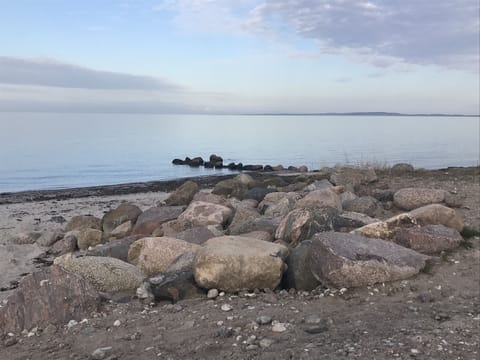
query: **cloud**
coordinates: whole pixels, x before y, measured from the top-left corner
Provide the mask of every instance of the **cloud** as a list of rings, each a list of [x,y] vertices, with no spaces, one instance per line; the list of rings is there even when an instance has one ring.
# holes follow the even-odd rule
[[[361,62],[367,62],[379,67],[387,67],[399,63],[404,64],[437,65],[478,71],[479,33],[479,6],[477,0],[444,0],[440,1],[396,0],[374,0],[368,1],[346,0],[266,0],[251,11],[251,21],[247,21],[252,32],[263,32],[267,29],[283,32],[294,31],[297,36],[316,41],[321,53],[342,54]]]
[[[148,76],[144,76],[96,70],[48,59],[23,58],[0,56],[0,83],[15,85],[32,85],[52,87],[69,88],[98,89],[123,90],[127,89],[144,90],[167,91],[176,91],[181,89],[181,87],[164,80]]]

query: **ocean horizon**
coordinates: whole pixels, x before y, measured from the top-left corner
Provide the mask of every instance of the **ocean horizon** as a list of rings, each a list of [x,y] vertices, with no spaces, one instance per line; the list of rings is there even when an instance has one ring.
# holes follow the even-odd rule
[[[314,114],[304,115],[287,114],[279,115],[193,115],[94,113],[5,113],[0,113],[0,192],[67,188],[161,180],[232,173],[227,169],[210,169],[171,165],[173,159],[200,156],[207,160],[210,154],[222,155],[225,164],[231,163],[294,166],[306,165],[311,170],[340,164],[386,166],[406,161],[418,168],[435,169],[453,166],[479,166],[480,118],[442,115],[382,115],[374,112],[369,115]]]

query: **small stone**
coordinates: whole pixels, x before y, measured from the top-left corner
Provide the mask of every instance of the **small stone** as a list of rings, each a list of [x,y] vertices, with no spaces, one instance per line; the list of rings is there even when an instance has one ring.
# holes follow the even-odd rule
[[[420,352],[418,349],[412,348],[410,351],[411,354],[414,355],[418,355]]]
[[[18,340],[14,335],[13,337],[9,337],[4,341],[4,345],[5,347],[9,347],[15,345],[18,341]]]
[[[246,350],[254,350],[258,349],[258,345],[255,345],[251,344],[253,345],[248,345],[246,348]]]
[[[113,324],[114,327],[119,327],[121,324],[120,320],[116,320]]]
[[[256,318],[256,322],[260,325],[267,325],[271,323],[272,321],[272,317],[263,315]]]
[[[210,289],[207,294],[207,298],[210,299],[214,299],[219,296],[219,291],[216,289]]]
[[[79,324],[78,323],[76,320],[70,320],[67,325],[68,330],[69,329]]]
[[[259,343],[260,347],[263,348],[268,348],[272,345],[274,341],[270,339],[262,339]]]
[[[277,322],[273,324],[272,329],[273,332],[279,332],[277,333],[284,332],[287,330],[285,324]]]
[[[221,307],[221,310],[226,312],[234,310],[233,309],[233,307],[231,305],[227,304],[223,304]]]
[[[101,348],[97,348],[92,354],[92,359],[96,360],[100,360],[104,359],[107,355],[112,349],[112,347],[105,347]]]
[[[322,318],[317,315],[309,315],[304,318],[304,323],[310,325],[317,325],[321,323],[322,322]]]
[[[48,335],[52,335],[56,333],[57,331],[57,330],[56,326],[55,326],[51,324],[47,325],[43,331],[44,334]]]
[[[257,339],[255,335],[251,335],[246,341],[246,343],[250,345],[255,343],[256,339]]]

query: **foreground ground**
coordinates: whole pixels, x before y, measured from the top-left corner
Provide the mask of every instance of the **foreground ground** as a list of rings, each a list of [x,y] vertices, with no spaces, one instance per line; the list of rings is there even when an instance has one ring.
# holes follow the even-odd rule
[[[382,284],[369,288],[338,291],[331,289],[318,289],[310,293],[266,292],[221,296],[214,300],[202,299],[152,305],[142,304],[136,300],[129,303],[106,303],[101,312],[72,327],[49,327],[44,331],[4,341],[0,344],[0,359],[90,359],[96,349],[106,347],[104,359],[398,359],[478,359],[480,348],[480,239],[474,236],[455,252],[440,255],[433,266],[426,271],[406,281]],[[1,205],[0,210],[2,242],[14,231],[40,229],[61,226],[56,215],[67,219],[74,215],[88,213],[99,216],[123,199],[133,201],[142,208],[146,208],[165,198],[164,193],[145,193],[106,198],[102,197]],[[408,186],[438,188],[456,193],[463,198],[463,207],[459,209],[469,227],[479,230],[480,220],[479,178],[478,169],[451,169],[447,171],[421,171],[398,177],[379,172],[380,180],[371,187],[396,190]],[[272,324],[259,325],[256,321],[260,315],[282,323],[285,331],[274,333]],[[227,302],[232,308],[226,312],[220,307]]]

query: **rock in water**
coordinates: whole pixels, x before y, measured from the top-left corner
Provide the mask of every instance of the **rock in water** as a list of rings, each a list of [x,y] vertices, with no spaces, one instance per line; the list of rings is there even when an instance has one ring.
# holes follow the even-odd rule
[[[411,210],[427,205],[437,203],[442,203],[445,199],[446,191],[442,190],[425,188],[404,188],[397,191],[394,195],[394,205],[399,208],[405,210]]]
[[[420,254],[414,251],[384,240],[369,238],[363,236],[347,233],[328,232],[315,235],[312,239],[312,246],[309,261],[309,266],[313,274],[322,284],[334,286],[338,288],[345,288],[366,286],[384,282],[405,279],[417,274],[426,265],[426,261],[430,259],[428,256]]]
[[[195,253],[200,246],[181,240],[168,237],[148,237],[135,241],[130,247],[127,260],[138,267],[148,275],[153,275],[164,272],[168,269],[175,259],[188,252]]]
[[[209,239],[198,252],[194,264],[194,274],[197,284],[202,287],[208,289],[214,288],[232,292],[239,291],[243,289],[268,288],[273,289],[277,287],[286,268],[284,262],[289,250],[284,246],[259,240],[236,236],[226,236]]]
[[[115,258],[88,256],[76,258],[70,253],[55,259],[54,263],[60,266],[70,272],[80,275],[91,283],[96,290],[106,292],[135,291],[141,284],[145,276],[141,270],[133,265]]]
[[[31,329],[38,326],[45,326],[49,324],[62,325],[73,319],[79,320],[94,311],[98,310],[99,304],[99,297],[93,286],[81,277],[67,272],[58,266],[54,265],[29,275],[23,278],[17,290],[8,298],[8,302],[0,309],[0,335],[10,332],[19,334],[23,329]]]

